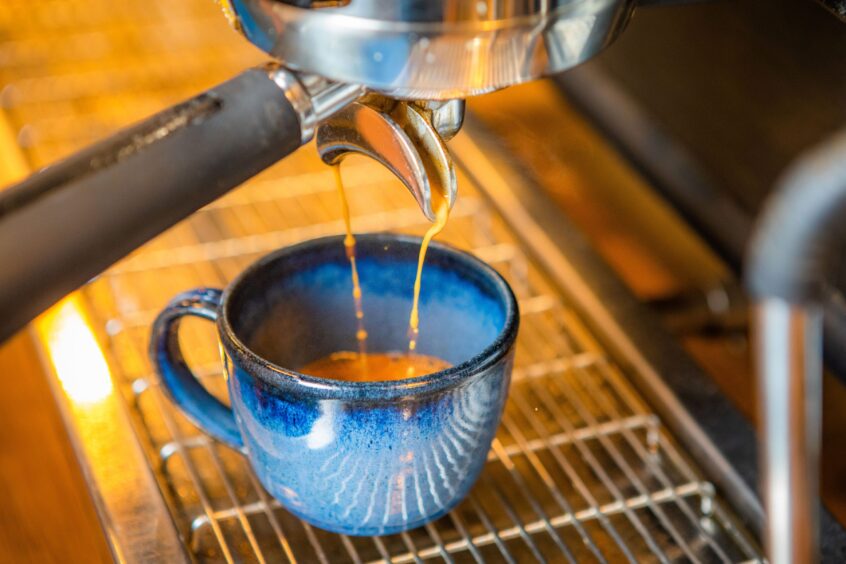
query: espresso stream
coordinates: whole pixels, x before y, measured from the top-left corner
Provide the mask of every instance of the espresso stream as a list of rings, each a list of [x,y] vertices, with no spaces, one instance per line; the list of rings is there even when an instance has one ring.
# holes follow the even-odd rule
[[[340,164],[332,166],[334,173],[336,185],[341,203],[346,232],[344,243],[347,257],[350,263],[353,289],[353,298],[355,309],[355,315],[357,323],[356,337],[359,351],[358,358],[361,365],[361,372],[366,380],[368,360],[366,343],[367,335],[364,324],[364,318],[362,296],[356,261],[356,241],[352,232],[350,212],[340,171]]]
[[[435,222],[429,227],[422,240],[413,290],[413,299],[408,328],[408,347],[406,352],[368,353],[362,296],[356,261],[356,242],[352,230],[349,208],[338,164],[333,167],[336,185],[340,199],[346,232],[344,243],[350,265],[356,318],[357,322],[356,335],[359,352],[339,351],[300,367],[299,371],[313,376],[350,381],[377,381],[396,380],[425,375],[448,368],[450,364],[436,357],[415,353],[419,336],[419,300],[423,267],[430,242],[445,227],[449,213],[449,205],[442,186],[432,186],[432,203],[436,216]]]

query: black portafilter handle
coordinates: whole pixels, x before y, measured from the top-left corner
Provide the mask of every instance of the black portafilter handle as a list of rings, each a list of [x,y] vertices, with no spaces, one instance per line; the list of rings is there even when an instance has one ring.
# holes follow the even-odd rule
[[[195,97],[162,112],[37,173],[0,193],[0,343],[25,325],[32,318],[148,240],[297,149],[311,137],[318,113],[314,98],[294,74],[284,69],[251,69]],[[333,104],[339,108],[360,95],[360,89],[346,85],[325,84]]]

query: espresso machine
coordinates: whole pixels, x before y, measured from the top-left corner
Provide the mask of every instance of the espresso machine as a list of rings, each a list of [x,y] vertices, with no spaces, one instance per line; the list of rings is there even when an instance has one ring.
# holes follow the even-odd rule
[[[507,250],[529,236],[541,242],[528,256],[558,277],[601,320],[606,315],[598,300],[570,273],[577,265],[557,254],[568,234],[545,233],[523,217],[525,209],[544,216],[543,204],[508,184],[520,182],[497,172],[496,148],[461,137],[466,99],[559,73],[593,58],[616,40],[636,11],[690,0],[481,0],[402,1],[362,0],[219,0],[228,25],[272,59],[35,173],[0,193],[0,339],[6,339],[35,316],[143,244],[205,206],[214,213],[217,199],[314,139],[320,160],[333,165],[356,153],[374,159],[413,195],[418,219],[433,220],[432,190],[442,186],[458,217],[478,222],[468,231],[492,234],[481,255],[492,261],[516,261],[517,272],[532,270]],[[455,514],[449,534],[427,525],[425,542],[405,535],[395,545],[374,539],[373,561],[413,561],[462,554],[481,562],[484,546],[510,561],[522,554],[542,560],[554,553],[573,561],[572,541],[602,562],[606,542],[621,559],[639,559],[617,519],[625,522],[647,554],[662,562],[680,558],[699,560],[702,546],[718,561],[762,559],[753,537],[762,536],[771,562],[808,561],[816,556],[819,531],[816,487],[818,436],[819,319],[765,301],[773,296],[786,298],[778,281],[800,270],[781,271],[783,255],[768,250],[789,247],[802,257],[804,247],[780,241],[779,217],[764,220],[753,253],[752,287],[765,303],[761,310],[761,377],[768,407],[764,454],[766,519],[748,481],[734,470],[657,383],[647,401],[670,406],[660,413],[690,452],[683,453],[662,436],[658,417],[646,412],[611,364],[601,359],[582,328],[573,329],[565,368],[591,381],[591,369],[627,408],[602,404],[610,419],[595,418],[587,405],[572,404],[586,427],[573,426],[550,404],[548,418],[563,426],[560,434],[524,432],[505,418],[513,443],[495,446],[491,458],[511,475],[535,520],[526,520],[519,502],[509,503],[494,479],[490,494],[501,500],[503,525],[495,511],[472,499],[475,518]],[[222,481],[232,506],[216,509],[203,490],[203,473],[184,453],[193,448],[210,449],[214,467],[225,466],[205,437],[189,435],[167,415],[158,424],[174,437],[124,453],[128,460],[154,457],[159,469],[139,471],[138,486],[169,490],[159,499],[131,503],[168,522],[184,520],[168,507],[200,506],[185,527],[164,528],[142,539],[113,522],[109,525],[119,559],[170,558],[202,554],[202,533],[218,539],[211,553],[233,562],[242,547],[263,561],[262,534],[250,522],[254,515],[267,517],[270,534],[291,561],[299,539],[316,561],[331,561],[335,545],[354,561],[368,561],[367,551],[349,539],[329,539],[305,525],[279,521],[272,501],[252,482]],[[194,252],[230,258],[291,241],[284,236],[259,243],[244,235],[239,252],[219,241],[197,246]],[[571,445],[592,474],[611,494],[604,500],[572,477],[579,474],[555,448]],[[161,485],[171,457],[185,456],[185,476],[200,492],[192,502],[181,502],[180,484]],[[588,502],[585,508],[572,507],[545,465],[555,464]],[[521,473],[522,463],[538,474],[562,512],[554,515]],[[523,310],[540,314],[560,305],[553,290],[527,295]],[[622,338],[623,364],[649,380],[653,368]],[[536,349],[537,358],[522,369],[528,381],[562,360]],[[108,338],[121,334],[136,314],[103,317]],[[107,520],[128,511],[125,502],[104,494],[99,503]],[[787,195],[805,191],[793,185],[821,185],[810,171],[784,181]],[[105,277],[113,286],[143,270],[131,261]],[[585,440],[599,443],[622,477],[607,473]],[[132,375],[128,380],[138,406],[154,384]],[[228,543],[221,522],[239,522],[247,540]],[[81,443],[111,440],[103,430],[81,425]],[[807,329],[810,335],[784,352],[782,336]],[[815,170],[839,162],[836,151],[804,167]],[[614,432],[650,473],[628,463]],[[711,484],[690,468],[689,456],[708,474],[721,473]],[[172,257],[165,251],[138,264],[166,264]],[[466,209],[462,209],[464,182],[486,186],[483,191],[470,187]],[[799,207],[774,200],[771,215]],[[845,13],[842,1],[822,2],[836,15]],[[499,235],[500,214],[517,234]],[[242,500],[235,489],[254,488],[256,499]],[[587,383],[579,383],[573,396],[592,395]],[[823,192],[840,185],[834,169]],[[693,532],[690,538],[675,521],[685,521]],[[572,526],[575,541],[557,531]],[[482,219],[489,206],[497,212],[495,219]],[[631,492],[620,491],[619,480],[630,482]],[[89,470],[107,485],[104,470]],[[823,516],[823,529],[831,531],[831,517]],[[547,448],[549,460],[533,453]],[[739,517],[729,507],[745,507]],[[258,193],[255,202],[272,201]],[[144,413],[129,418],[146,422]],[[663,533],[651,532],[652,520]],[[772,357],[773,346],[785,356]],[[524,418],[529,405],[518,406]],[[618,334],[609,320],[605,329]],[[301,225],[296,233],[313,233]]]
[[[359,152],[377,158],[404,181],[428,218],[433,219],[425,161],[438,160],[433,169],[449,171],[449,157],[441,145],[462,127],[463,99],[564,70],[586,60],[610,43],[624,27],[637,2],[438,2],[281,2],[221,2],[224,15],[247,39],[280,63],[246,72],[64,162],[53,165],[3,194],[3,256],[12,267],[4,272],[0,309],[9,312],[1,334],[4,338],[50,304],[156,234],[310,141],[321,123],[337,115],[317,140],[328,163],[338,160],[347,152]],[[15,241],[28,240],[31,251],[20,257]],[[455,179],[444,178],[452,198]],[[396,121],[412,121],[404,130]],[[364,95],[381,99],[358,102]]]

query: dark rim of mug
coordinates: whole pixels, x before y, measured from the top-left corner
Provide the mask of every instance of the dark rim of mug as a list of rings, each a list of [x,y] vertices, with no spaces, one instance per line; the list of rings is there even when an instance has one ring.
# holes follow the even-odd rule
[[[457,386],[494,365],[510,351],[516,338],[519,322],[518,304],[511,288],[498,272],[480,259],[466,252],[446,244],[433,241],[429,251],[447,253],[469,267],[480,270],[494,285],[506,308],[506,318],[502,328],[495,339],[481,352],[467,360],[444,370],[414,378],[373,382],[353,382],[315,377],[277,365],[263,358],[246,346],[236,334],[229,321],[228,304],[230,297],[246,279],[269,264],[288,256],[322,246],[342,243],[343,234],[314,239],[283,248],[266,255],[252,264],[235,278],[225,289],[221,301],[221,310],[217,323],[225,344],[236,354],[266,370],[251,374],[274,388],[306,388],[312,393],[327,399],[387,399],[432,393]],[[357,240],[365,240],[419,245],[422,238],[389,233],[368,233],[356,235]]]

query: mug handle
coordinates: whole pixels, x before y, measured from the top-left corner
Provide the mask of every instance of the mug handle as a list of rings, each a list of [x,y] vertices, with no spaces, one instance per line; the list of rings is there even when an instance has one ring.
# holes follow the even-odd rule
[[[158,316],[153,324],[149,352],[152,363],[159,375],[165,391],[170,398],[196,426],[214,438],[241,451],[244,446],[232,409],[217,399],[204,388],[185,362],[179,343],[178,332],[181,319],[185,316],[195,316],[215,322],[218,318],[222,295],[222,290],[209,288],[198,288],[176,296]]]

